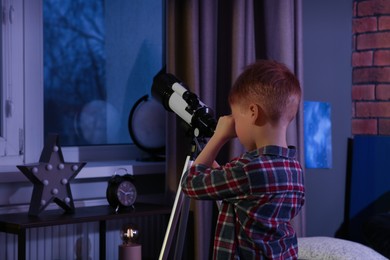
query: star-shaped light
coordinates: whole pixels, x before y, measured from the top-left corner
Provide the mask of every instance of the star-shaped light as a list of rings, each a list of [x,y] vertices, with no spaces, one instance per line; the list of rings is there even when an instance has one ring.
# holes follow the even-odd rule
[[[68,213],[74,213],[74,205],[70,187],[70,183],[85,165],[85,162],[64,162],[62,151],[60,145],[59,147],[58,135],[54,134],[50,134],[47,139],[40,158],[39,163],[30,164],[17,166],[17,167],[34,185],[29,211],[29,215],[36,216],[40,214],[51,202],[54,202]]]

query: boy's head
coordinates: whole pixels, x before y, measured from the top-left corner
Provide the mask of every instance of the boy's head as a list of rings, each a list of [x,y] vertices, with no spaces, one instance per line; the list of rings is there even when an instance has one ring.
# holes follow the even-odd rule
[[[288,124],[292,121],[296,114],[299,106],[301,95],[301,90],[299,82],[292,72],[283,64],[275,61],[267,60],[259,60],[246,68],[234,83],[229,95],[229,103],[232,105],[238,105],[244,108],[251,104],[256,104],[262,109],[269,122],[274,125],[283,124]]]

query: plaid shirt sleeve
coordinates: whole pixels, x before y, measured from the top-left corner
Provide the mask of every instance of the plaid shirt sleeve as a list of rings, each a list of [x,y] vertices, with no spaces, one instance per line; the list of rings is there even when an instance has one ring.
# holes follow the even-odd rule
[[[182,182],[182,186],[183,192],[191,198],[200,199],[210,199],[217,200],[237,197],[248,194],[249,190],[249,186],[248,177],[241,167],[234,166],[231,162],[223,167],[215,169],[209,168],[203,165],[194,165],[183,175]]]
[[[268,146],[246,154],[220,168],[214,169],[208,168],[203,165],[193,165],[182,177],[182,191],[190,197],[197,199],[215,199],[222,200],[222,206],[218,218],[214,246],[214,259],[263,259],[264,257],[272,259],[296,259],[298,250],[295,232],[290,224],[290,220],[298,213],[304,202],[304,194],[303,173],[298,161],[292,158],[295,154],[295,149],[290,149],[274,146]]]

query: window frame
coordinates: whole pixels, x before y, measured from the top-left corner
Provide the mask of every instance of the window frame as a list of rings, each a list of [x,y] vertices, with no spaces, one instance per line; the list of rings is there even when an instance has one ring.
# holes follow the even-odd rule
[[[23,3],[19,0],[2,0],[1,5],[1,19],[2,23],[1,32],[1,97],[1,126],[0,149],[0,164],[9,163],[18,163],[22,162],[24,150],[23,139],[23,105],[23,78],[19,76],[20,70],[23,74],[23,53],[21,50],[23,47],[23,20],[20,12]]]

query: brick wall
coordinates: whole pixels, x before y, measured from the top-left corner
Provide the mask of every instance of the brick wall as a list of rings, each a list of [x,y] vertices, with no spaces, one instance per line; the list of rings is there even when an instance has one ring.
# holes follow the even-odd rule
[[[353,71],[352,80],[353,84],[352,89],[352,134],[390,135],[390,0],[354,0],[353,8],[353,44],[352,61]]]

